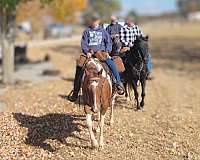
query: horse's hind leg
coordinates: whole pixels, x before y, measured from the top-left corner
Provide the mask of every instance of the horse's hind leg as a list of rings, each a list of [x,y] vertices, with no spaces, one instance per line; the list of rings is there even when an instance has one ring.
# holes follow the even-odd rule
[[[143,80],[141,81],[142,93],[141,92],[142,99],[140,103],[140,107],[143,108],[145,103],[144,104],[145,92],[146,80]]]
[[[111,126],[114,122],[113,117],[114,103],[115,104],[116,93],[112,98],[110,104],[111,102],[110,107],[111,105],[110,118],[110,124]]]
[[[129,88],[127,87],[129,87],[127,82],[124,83],[125,93],[126,101],[129,102],[130,100],[130,96],[128,92],[129,92]]]

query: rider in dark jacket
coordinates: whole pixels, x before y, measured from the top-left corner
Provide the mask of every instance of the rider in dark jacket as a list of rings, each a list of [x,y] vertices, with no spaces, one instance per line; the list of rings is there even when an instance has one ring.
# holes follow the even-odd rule
[[[106,28],[106,31],[110,34],[112,41],[113,45],[112,47],[112,51],[114,54],[115,55],[119,55],[120,50],[122,45],[121,44],[120,40],[119,39],[119,34],[122,27],[117,21],[117,17],[113,16],[111,16],[111,21],[110,25]]]
[[[94,28],[90,26],[86,28],[87,29],[83,32],[81,44],[82,51],[86,56],[91,48],[95,54],[98,51],[104,51],[110,53],[112,49],[112,43],[109,35],[100,25]]]

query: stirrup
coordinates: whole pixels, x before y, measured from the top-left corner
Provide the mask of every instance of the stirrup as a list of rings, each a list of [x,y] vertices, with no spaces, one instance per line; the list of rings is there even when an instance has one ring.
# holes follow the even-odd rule
[[[75,93],[73,89],[68,96],[68,100],[71,102],[76,102],[76,101],[78,97],[78,95],[73,94]]]
[[[125,93],[124,88],[120,85],[119,84],[115,87],[117,87],[117,92],[119,95],[123,95]]]
[[[71,90],[67,97],[69,99],[72,95],[74,91],[75,90]]]

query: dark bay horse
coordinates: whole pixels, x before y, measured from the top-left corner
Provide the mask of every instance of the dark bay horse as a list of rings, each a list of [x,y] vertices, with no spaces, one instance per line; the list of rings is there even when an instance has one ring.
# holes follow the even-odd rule
[[[103,141],[103,131],[105,115],[109,107],[111,107],[110,118],[110,124],[114,123],[113,122],[113,110],[115,98],[115,93],[113,92],[112,85],[112,81],[110,75],[106,73],[105,69],[104,68],[98,59],[94,58],[89,58],[86,63],[85,68],[82,85],[82,89],[84,108],[85,111],[87,124],[91,141],[92,147],[102,147],[102,149],[104,144]],[[98,113],[98,117],[100,133],[98,141],[96,139],[93,130],[93,123],[92,116],[94,113]]]
[[[143,108],[144,106],[145,90],[147,73],[147,64],[146,66],[148,55],[148,36],[146,37],[137,37],[137,38],[133,47],[132,47],[129,49],[131,50],[126,52],[124,58],[123,56],[123,60],[125,67],[126,70],[124,75],[125,83],[124,83],[126,91],[125,92],[125,96],[127,97],[131,94],[129,94],[132,89],[134,90],[134,94],[136,103],[137,110],[139,110]],[[142,94],[141,92],[142,99],[140,103],[139,101],[139,94],[137,90],[138,82],[142,83],[141,84],[142,90]]]

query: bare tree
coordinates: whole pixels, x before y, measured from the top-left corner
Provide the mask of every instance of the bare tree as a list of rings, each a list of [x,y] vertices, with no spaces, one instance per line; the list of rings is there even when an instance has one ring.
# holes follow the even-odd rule
[[[15,26],[15,20],[16,8],[19,3],[22,3],[28,1],[32,1],[30,0],[0,0],[0,43],[2,52],[3,62],[3,77],[2,81],[5,83],[10,83],[10,84],[14,83],[14,79],[13,75],[14,71],[14,46]],[[43,3],[48,3],[53,0],[39,0]]]

